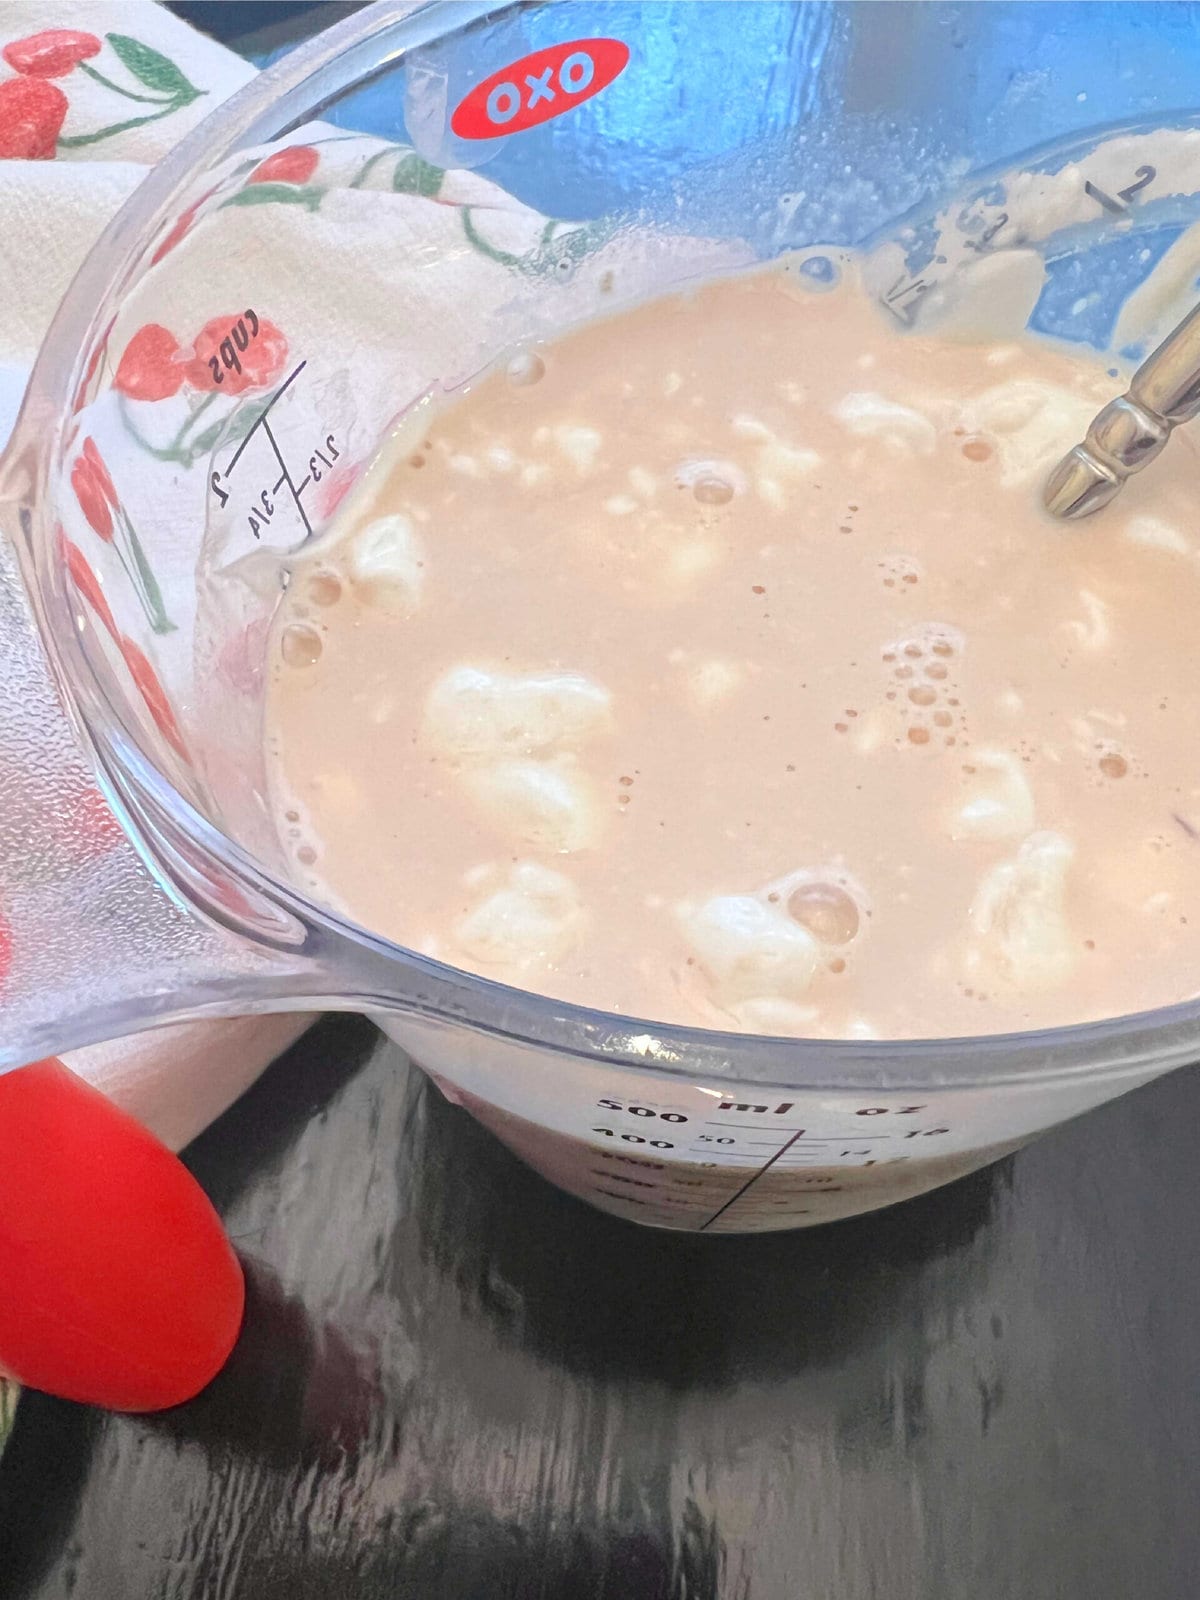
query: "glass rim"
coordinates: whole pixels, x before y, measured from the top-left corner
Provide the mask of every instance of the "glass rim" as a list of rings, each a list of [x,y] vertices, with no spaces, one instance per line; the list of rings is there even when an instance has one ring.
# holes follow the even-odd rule
[[[959,1037],[852,1040],[761,1035],[634,1018],[558,1000],[459,969],[384,938],[304,896],[212,823],[161,770],[76,631],[62,565],[50,528],[49,469],[68,419],[83,352],[97,334],[97,308],[139,264],[154,233],[201,172],[248,144],[276,139],[315,116],[337,93],[415,48],[489,17],[526,8],[532,0],[378,0],[299,46],[214,110],[151,171],[89,251],[56,313],[36,360],[11,440],[0,458],[0,493],[10,492],[14,475],[28,484],[25,495],[47,524],[24,530],[33,602],[56,677],[103,773],[164,809],[195,845],[241,882],[340,944],[384,958],[397,973],[396,993],[353,993],[364,1009],[412,1015],[605,1066],[740,1083],[838,1091],[1049,1084],[1055,1081],[1152,1074],[1192,1061],[1200,1049],[1200,997],[1146,1011],[1048,1029]],[[402,974],[418,978],[423,996],[402,1002]],[[381,64],[374,46],[381,34],[395,30],[394,48]],[[289,990],[288,1005],[303,1002]]]

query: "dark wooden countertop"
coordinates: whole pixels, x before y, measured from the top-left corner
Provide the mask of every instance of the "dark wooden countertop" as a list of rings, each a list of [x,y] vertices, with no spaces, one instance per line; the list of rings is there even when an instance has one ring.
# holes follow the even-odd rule
[[[1200,1272],[1195,1263],[1200,1075],[1181,1072],[1054,1134],[990,1171],[885,1214],[806,1233],[744,1239],[660,1235],[603,1216],[549,1188],[436,1093],[365,1022],[328,1019],[193,1148],[192,1165],[220,1205],[253,1277],[251,1312],[235,1361],[203,1398],[161,1419],[116,1418],[28,1395],[0,1466],[0,1595],[19,1597],[408,1600],[1160,1600],[1194,1596],[1200,1577]]]

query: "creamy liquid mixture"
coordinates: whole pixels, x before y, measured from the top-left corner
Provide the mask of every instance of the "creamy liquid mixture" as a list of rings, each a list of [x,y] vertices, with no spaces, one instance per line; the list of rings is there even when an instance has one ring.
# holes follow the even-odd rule
[[[265,725],[279,827],[300,882],[375,930],[454,964],[531,990],[647,1019],[835,1038],[984,1034],[1092,1019],[1180,1000],[1200,990],[1199,471],[1186,435],[1096,519],[1064,528],[1039,509],[1043,474],[1122,384],[1099,368],[1033,341],[974,347],[901,332],[851,282],[819,295],[777,270],[716,282],[597,323],[492,372],[454,403],[405,425],[335,529],[297,563],[277,622]]]

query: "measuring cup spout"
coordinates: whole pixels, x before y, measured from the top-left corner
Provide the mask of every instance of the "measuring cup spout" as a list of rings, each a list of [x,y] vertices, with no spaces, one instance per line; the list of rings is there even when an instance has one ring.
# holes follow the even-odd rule
[[[236,934],[196,915],[179,894],[170,892],[135,848],[98,781],[67,714],[36,628],[17,562],[15,509],[10,501],[0,509],[0,697],[0,1070],[196,1011],[227,1013],[290,1007],[289,988],[310,967],[281,947]]]

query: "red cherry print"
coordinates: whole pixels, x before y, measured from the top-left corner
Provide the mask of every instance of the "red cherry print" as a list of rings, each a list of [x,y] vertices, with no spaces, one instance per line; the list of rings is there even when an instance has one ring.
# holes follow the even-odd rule
[[[184,384],[185,364],[178,341],[167,329],[158,324],[151,323],[140,328],[131,338],[119,362],[112,386],[132,399],[155,401],[173,397]]]
[[[192,225],[199,207],[199,201],[182,213],[166,236],[156,248],[151,260],[151,265],[156,264],[172,251],[188,232]]]
[[[194,355],[187,368],[187,381],[196,390],[219,390],[226,393],[239,394],[269,385],[279,376],[287,359],[288,341],[282,332],[270,322],[250,312],[211,319],[201,330],[194,343]]]
[[[312,176],[319,163],[319,153],[309,146],[292,146],[275,152],[264,160],[247,178],[247,184],[271,182],[298,184],[306,183]]]
[[[18,77],[0,83],[0,159],[49,160],[55,157],[58,139],[68,108],[67,98],[54,84],[30,77]]]
[[[92,386],[101,361],[106,354],[108,341],[116,320],[115,316],[108,324],[103,334],[96,342],[88,359],[87,365],[75,396],[72,409],[73,413],[78,413],[90,399]]]
[[[361,476],[363,469],[363,463],[356,463],[337,468],[321,485],[317,495],[317,510],[322,519],[330,518],[355,485]]]
[[[67,76],[80,61],[96,56],[102,48],[101,40],[91,33],[64,29],[51,29],[8,43],[0,54],[15,72],[34,78],[49,79]]]
[[[84,515],[92,529],[101,539],[111,543],[113,539],[113,523],[111,510],[103,489],[97,480],[93,468],[84,455],[75,460],[71,470],[70,481]]]
[[[89,436],[85,439],[82,449],[84,457],[102,494],[111,508],[119,510],[119,499],[106,466],[93,439]]]
[[[259,694],[261,687],[267,640],[271,624],[271,618],[257,618],[231,637],[222,648],[218,658],[218,666],[222,676],[236,692],[248,696]]]
[[[182,212],[167,235],[155,249],[151,259],[151,265],[157,264],[178,245],[191,229],[201,208],[217,191],[220,186],[218,185],[210,189]]]
[[[118,642],[122,656],[155,724],[177,753],[188,760],[188,753],[165,690],[152,664],[137,644],[128,637],[121,637]]]
[[[80,549],[62,535],[60,530],[62,549],[69,573],[78,593],[83,598],[114,641],[119,642],[120,634],[99,580]]]

